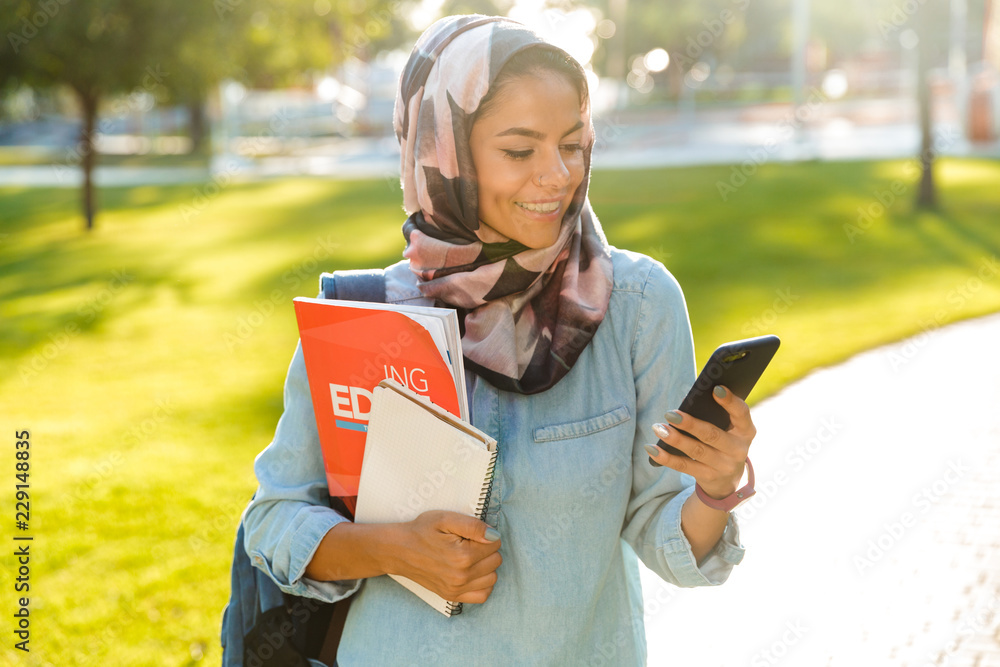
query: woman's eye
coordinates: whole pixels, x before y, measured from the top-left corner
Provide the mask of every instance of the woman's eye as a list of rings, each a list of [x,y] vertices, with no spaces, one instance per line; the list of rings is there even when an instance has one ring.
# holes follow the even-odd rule
[[[582,145],[578,143],[574,143],[572,144],[565,144],[561,146],[563,151],[569,154],[574,154],[582,151]]]
[[[521,160],[525,159],[531,155],[533,151],[531,149],[521,150],[511,150],[505,149],[503,151],[508,158],[515,160]]]

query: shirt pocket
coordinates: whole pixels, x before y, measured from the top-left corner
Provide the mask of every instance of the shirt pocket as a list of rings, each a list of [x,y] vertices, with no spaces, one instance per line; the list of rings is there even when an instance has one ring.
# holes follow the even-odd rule
[[[533,537],[528,543],[538,545],[538,550],[531,552],[532,557],[569,562],[577,558],[581,544],[587,544],[589,563],[610,562],[613,551],[618,549],[618,541],[608,537],[617,535],[623,523],[631,486],[631,449],[634,420],[628,407],[623,404],[609,409],[604,405],[574,406],[575,410],[552,414],[556,419],[590,414],[595,416],[537,427],[531,432],[534,442],[528,442],[525,471],[532,476],[527,482],[521,477],[514,493],[531,512],[531,521],[527,529]],[[601,580],[603,572],[574,570],[579,577],[592,581]]]
[[[619,406],[600,415],[580,420],[559,424],[541,427],[534,429],[533,436],[535,442],[550,442],[584,437],[614,428],[631,420],[631,415],[627,407]]]

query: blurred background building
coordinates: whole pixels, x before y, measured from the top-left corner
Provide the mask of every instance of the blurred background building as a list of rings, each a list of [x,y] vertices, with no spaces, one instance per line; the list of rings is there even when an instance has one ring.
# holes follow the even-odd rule
[[[508,15],[551,37],[580,60],[590,73],[599,140],[597,166],[742,161],[751,147],[769,147],[759,160],[904,156],[919,150],[918,87],[929,85],[937,150],[949,154],[996,154],[1000,123],[1000,14],[991,0],[713,0],[706,2],[654,2],[650,0],[221,0],[161,8],[152,2],[52,4],[48,9],[18,0],[0,0],[4,41],[0,51],[0,149],[6,166],[55,162],[67,167],[82,164],[88,137],[99,155],[201,155],[214,170],[238,169],[246,175],[280,173],[383,175],[395,168],[396,150],[391,128],[395,81],[417,34],[441,15],[472,12]],[[77,172],[63,168],[58,181],[79,183]],[[63,46],[75,44],[87,54],[80,58]],[[87,106],[97,111],[88,131]],[[53,181],[51,170],[37,179]]]

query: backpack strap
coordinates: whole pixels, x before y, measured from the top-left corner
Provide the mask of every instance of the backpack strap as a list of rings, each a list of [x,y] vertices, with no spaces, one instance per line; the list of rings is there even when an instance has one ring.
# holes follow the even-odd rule
[[[331,273],[323,273],[320,277],[320,292],[323,299],[333,299],[386,303],[385,273],[384,269],[338,271]]]
[[[237,530],[231,574],[231,599],[224,611],[221,632],[221,641],[223,648],[223,667],[244,667],[252,664],[261,665],[299,665],[307,667],[308,663],[301,655],[297,646],[295,633],[289,633],[286,628],[291,627],[286,609],[286,596],[276,584],[261,570],[254,566],[244,548],[244,529],[241,521]],[[284,622],[287,627],[275,636],[290,640],[273,643],[265,651],[260,650],[265,637],[274,637],[273,626]],[[317,601],[311,600],[317,609],[321,606]]]
[[[337,646],[350,602],[349,598],[332,604],[286,594],[261,570],[254,566],[244,548],[244,531],[241,519],[237,532],[231,575],[231,598],[224,611],[221,632],[223,651],[223,667],[278,666],[308,667],[306,656],[317,657],[326,664],[333,664]],[[385,273],[383,269],[323,273],[320,278],[320,294],[321,298],[386,303]],[[340,498],[327,498],[331,507],[347,517],[352,516]],[[288,640],[275,645],[275,635]]]

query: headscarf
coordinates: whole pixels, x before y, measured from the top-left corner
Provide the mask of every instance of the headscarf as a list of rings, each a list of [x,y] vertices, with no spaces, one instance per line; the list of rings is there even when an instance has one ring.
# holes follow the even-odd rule
[[[612,265],[607,241],[587,199],[591,151],[595,140],[588,102],[583,105],[584,178],[564,216],[558,237],[554,245],[534,250],[480,223],[476,174],[469,142],[475,112],[506,61],[523,49],[539,45],[561,51],[524,26],[505,18],[470,15],[443,18],[426,30],[416,44],[401,75],[394,111],[394,126],[401,148],[401,178],[407,219],[402,228],[407,244],[404,254],[417,278],[419,291],[437,303],[457,308],[463,323],[463,348],[466,367],[501,389],[527,395],[547,390],[567,374],[592,338],[607,311],[612,285]]]

